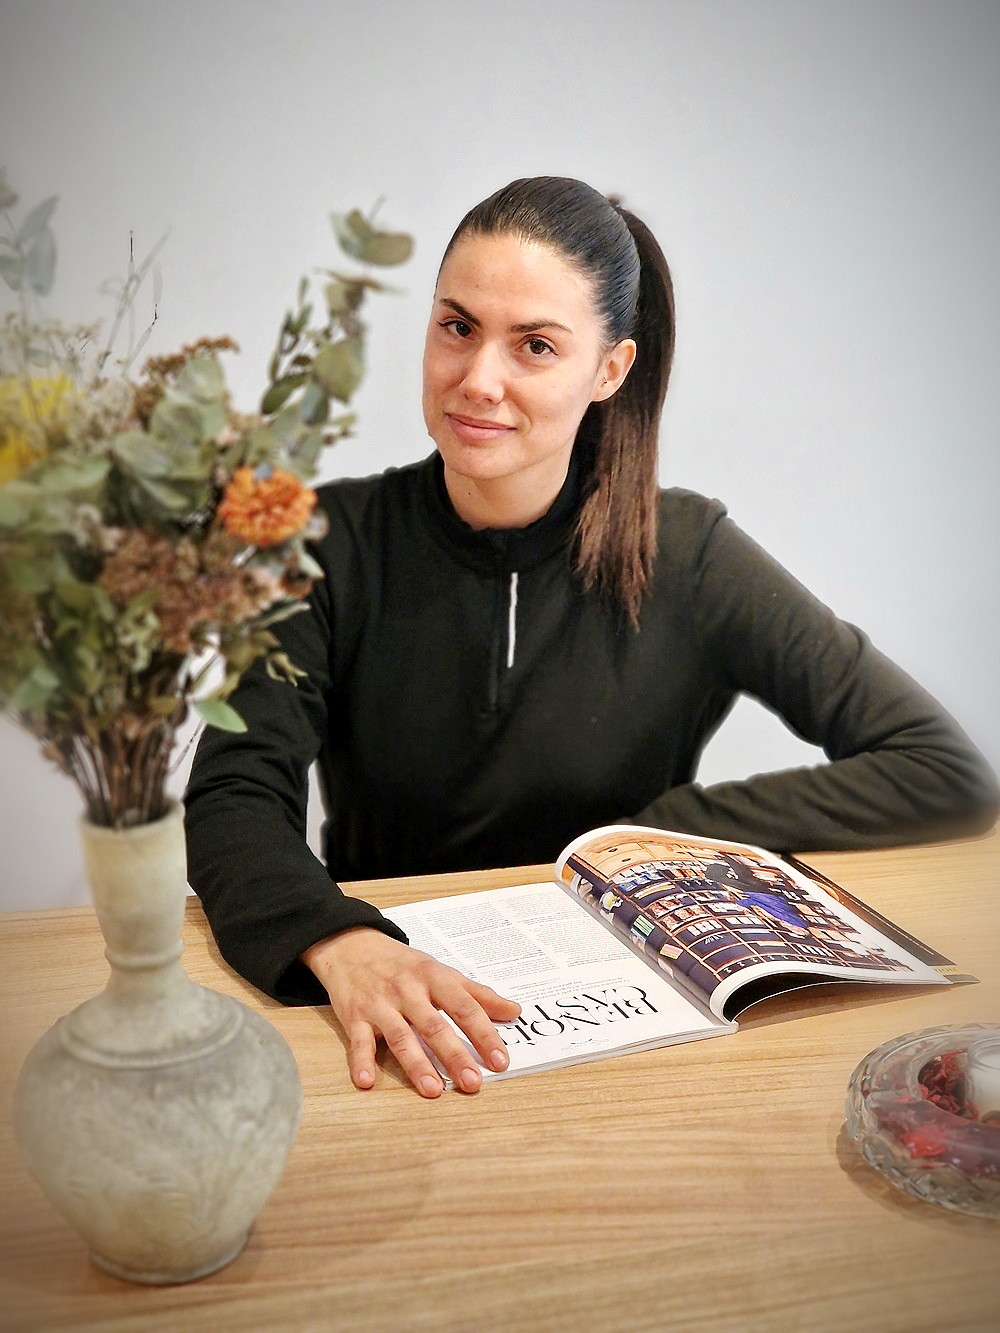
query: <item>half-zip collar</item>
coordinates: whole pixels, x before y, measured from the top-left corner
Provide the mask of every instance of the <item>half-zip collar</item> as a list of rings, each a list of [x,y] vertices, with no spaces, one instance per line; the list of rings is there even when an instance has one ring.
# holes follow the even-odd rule
[[[575,456],[571,458],[566,480],[547,512],[525,528],[474,530],[457,515],[447,494],[440,455],[435,452],[423,465],[423,494],[430,520],[429,527],[435,539],[458,561],[485,574],[504,575],[532,568],[560,550],[570,552],[580,500],[580,468]]]

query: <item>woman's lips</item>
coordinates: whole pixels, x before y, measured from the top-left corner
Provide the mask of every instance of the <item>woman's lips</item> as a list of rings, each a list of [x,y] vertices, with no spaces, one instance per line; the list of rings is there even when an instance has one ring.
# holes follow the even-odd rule
[[[453,434],[462,442],[474,444],[494,440],[511,431],[513,427],[500,423],[477,419],[446,413],[446,418]]]

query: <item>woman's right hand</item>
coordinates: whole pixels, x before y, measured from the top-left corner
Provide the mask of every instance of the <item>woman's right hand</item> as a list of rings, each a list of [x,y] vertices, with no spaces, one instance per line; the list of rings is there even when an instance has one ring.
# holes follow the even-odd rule
[[[482,1082],[481,1068],[448,1021],[446,1015],[465,1033],[487,1068],[500,1072],[510,1064],[506,1047],[493,1023],[513,1021],[521,1011],[518,1004],[374,928],[356,926],[318,942],[302,953],[302,959],[324,986],[347,1037],[349,1069],[354,1086],[363,1090],[375,1085],[376,1042],[381,1036],[418,1092],[427,1098],[439,1097],[445,1086],[422,1044],[421,1039],[440,1062],[457,1088],[468,1093],[477,1092]]]

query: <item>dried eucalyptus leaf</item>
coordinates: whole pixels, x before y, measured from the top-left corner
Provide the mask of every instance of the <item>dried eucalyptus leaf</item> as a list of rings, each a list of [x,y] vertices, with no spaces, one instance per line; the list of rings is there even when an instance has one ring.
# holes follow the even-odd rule
[[[21,291],[23,281],[24,263],[18,255],[0,254],[0,276],[13,291]]]
[[[277,443],[278,451],[274,458],[266,460],[276,465],[284,466],[284,455],[286,451],[295,449],[304,428],[298,403],[290,402],[269,421],[268,428]]]
[[[332,213],[330,218],[336,238],[342,250],[351,257],[357,259],[361,259],[361,247],[370,234],[372,229],[360,210],[354,209],[348,214]]]
[[[77,618],[67,615],[55,628],[52,635],[53,644],[59,644],[60,641],[70,635],[77,635],[83,628],[83,622]]]
[[[62,552],[57,551],[52,555],[53,582],[69,581],[74,578],[74,574]],[[96,588],[94,597],[103,596],[103,590]]]
[[[324,573],[322,568],[316,560],[307,550],[303,550],[299,559],[299,572],[313,579],[320,579],[324,578]]]
[[[371,222],[359,209],[355,208],[346,216],[346,224],[360,240],[364,240],[371,236],[375,230]]]
[[[5,484],[0,490],[3,495],[14,498],[25,507],[30,507],[41,499],[42,491],[37,481],[27,480],[23,474],[17,478]]]
[[[282,377],[270,386],[263,398],[261,404],[261,412],[265,415],[273,415],[281,409],[294,391],[307,381],[309,377],[307,373],[300,373]]]
[[[364,298],[365,286],[363,282],[342,278],[335,275],[324,289],[330,317],[337,318],[357,310]]]
[[[391,266],[401,264],[410,258],[413,248],[412,238],[408,234],[381,232],[376,231],[362,243],[360,257],[363,261],[381,266]]]
[[[56,255],[55,236],[49,228],[43,227],[35,236],[25,260],[23,276],[26,283],[31,289],[40,295],[47,295],[51,290],[54,278]]]
[[[308,480],[315,472],[319,457],[325,441],[323,430],[314,429],[304,433],[298,442],[295,449],[295,460],[298,473],[304,480]]]
[[[125,470],[136,476],[157,478],[167,476],[171,470],[172,456],[167,446],[145,432],[135,430],[120,432],[112,439],[112,453]]]
[[[37,479],[42,492],[45,496],[63,495],[92,490],[103,482],[109,470],[110,464],[109,460],[104,458],[92,458],[64,462],[51,467],[41,472]]]
[[[226,407],[222,400],[204,403],[200,407],[200,416],[203,440],[211,439],[221,430],[226,423]]]
[[[410,257],[413,247],[412,238],[407,234],[389,232],[375,227],[357,208],[346,214],[332,214],[331,219],[336,237],[342,249],[350,256],[362,262],[386,266],[403,263]]]
[[[55,593],[64,606],[81,614],[85,614],[92,609],[94,604],[93,591],[93,585],[84,583],[77,580],[62,580],[55,585]]]
[[[48,224],[58,202],[58,196],[54,196],[45,200],[31,211],[18,230],[17,237],[19,243],[23,246]]]
[[[231,670],[226,675],[219,689],[220,698],[227,699],[237,687],[243,674],[243,670]]]
[[[5,562],[5,573],[11,584],[23,591],[32,594],[37,594],[47,591],[52,585],[54,574],[51,564],[32,556],[15,554],[8,557]]]
[[[197,449],[184,449],[179,460],[175,457],[169,469],[169,482],[208,482],[214,474],[216,458],[214,445],[211,441]]]
[[[177,709],[177,699],[169,696],[157,696],[150,699],[148,705],[152,712],[158,716],[167,717],[171,716]]]
[[[21,531],[24,536],[31,538],[52,536],[75,533],[79,529],[76,517],[80,496],[71,492],[69,497],[47,496],[43,495],[42,503],[23,525]]]
[[[308,605],[302,600],[283,603],[267,613],[267,622],[268,626],[282,623],[308,610]],[[275,643],[279,642],[275,638]]]
[[[211,356],[199,356],[188,362],[182,369],[177,380],[178,389],[183,394],[202,403],[213,403],[224,398],[226,391],[224,375],[218,360]]]
[[[42,666],[37,666],[26,679],[21,682],[8,701],[7,707],[17,712],[26,712],[43,705],[48,701],[58,688],[59,684],[58,678],[49,670]]]
[[[366,291],[389,292],[399,292],[403,290],[387,285],[382,281],[366,275],[354,275],[346,274],[333,270],[323,270],[330,279],[354,285]]]
[[[285,652],[280,651],[269,654],[265,662],[265,669],[270,678],[277,681],[282,681],[293,685],[297,684],[298,679],[305,678],[308,673],[295,665]]]
[[[100,632],[92,625],[87,630],[87,635],[73,651],[73,656],[76,660],[77,665],[85,670],[97,670],[97,654],[101,650]]]
[[[155,480],[149,477],[140,475],[135,478],[146,493],[165,509],[173,513],[180,513],[199,507],[189,496],[163,482]]]
[[[227,668],[227,679],[234,675],[238,678],[255,658],[257,654],[250,643],[244,638],[238,638],[228,643],[224,655]]]
[[[206,723],[221,730],[234,733],[243,733],[247,731],[247,724],[231,705],[219,698],[209,698],[195,701],[195,708]]]
[[[129,616],[137,616],[148,609],[156,602],[160,590],[156,587],[151,587],[131,598],[127,604],[126,611]]]
[[[364,373],[363,346],[359,337],[345,339],[323,348],[316,357],[313,369],[314,378],[328,394],[346,403],[360,383]]]
[[[282,452],[282,442],[274,430],[268,427],[251,430],[246,438],[242,460],[247,466],[255,467],[263,463],[276,463]]]
[[[175,445],[189,446],[199,442],[212,433],[207,427],[205,409],[198,403],[168,392],[157,404],[150,419],[150,432]]]
[[[13,495],[7,493],[4,489],[0,489],[0,527],[7,528],[13,528],[19,526],[27,516],[27,512],[23,504]]]
[[[302,421],[309,426],[321,425],[327,418],[329,414],[329,399],[328,394],[317,382],[313,381],[309,384],[304,393],[299,409]]]
[[[305,329],[311,316],[312,310],[311,305],[305,305],[294,318],[290,317],[286,320],[286,328],[289,335],[297,341]]]

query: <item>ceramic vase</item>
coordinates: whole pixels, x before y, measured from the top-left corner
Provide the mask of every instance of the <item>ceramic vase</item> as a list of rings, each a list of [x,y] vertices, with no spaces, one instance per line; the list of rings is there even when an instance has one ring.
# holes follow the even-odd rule
[[[86,866],[111,971],[105,989],[53,1025],[27,1056],[15,1094],[14,1126],[26,1165],[51,1202],[83,1236],[97,1265],[118,1276],[141,1283],[178,1283],[200,1278],[230,1263],[245,1246],[251,1224],[281,1175],[298,1126],[302,1097],[297,1068],[287,1043],[267,1021],[233,999],[193,983],[181,969],[181,934],[187,893],[182,811],[176,806],[162,820],[122,831],[81,823]]]

